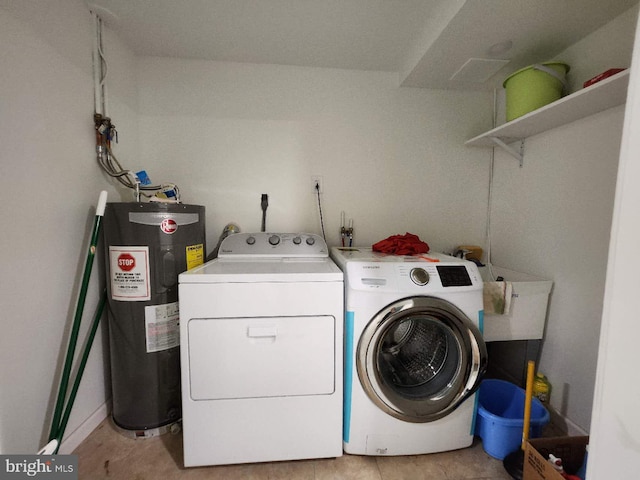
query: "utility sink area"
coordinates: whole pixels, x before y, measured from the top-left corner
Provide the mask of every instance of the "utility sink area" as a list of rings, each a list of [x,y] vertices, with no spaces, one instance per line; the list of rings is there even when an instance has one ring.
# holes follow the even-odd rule
[[[540,350],[545,329],[549,297],[554,282],[542,278],[496,266],[486,266],[479,269],[485,283],[485,309],[483,333],[489,355],[487,377],[503,379],[524,387],[526,382],[526,367],[529,360],[539,361]],[[493,309],[493,304],[487,304],[487,290],[492,283],[498,290],[502,289],[510,298],[506,299],[505,313],[486,313]],[[500,282],[493,282],[493,279],[504,279]]]
[[[495,278],[503,278],[505,283],[510,284],[511,297],[508,312],[504,314],[489,314],[485,312],[484,319],[484,339],[488,342],[496,341],[527,340],[542,339],[544,331],[549,295],[551,291],[553,282],[524,273],[518,272],[495,266],[481,267],[480,272],[485,282],[491,282],[489,267]]]

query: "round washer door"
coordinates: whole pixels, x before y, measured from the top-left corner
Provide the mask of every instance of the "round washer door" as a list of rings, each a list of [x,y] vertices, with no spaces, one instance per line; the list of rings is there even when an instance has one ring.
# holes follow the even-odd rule
[[[359,378],[367,395],[383,411],[401,420],[418,423],[433,421],[448,415],[476,390],[487,368],[487,350],[480,331],[460,309],[445,300],[433,297],[412,297],[396,301],[379,312],[365,328],[358,343],[356,358],[356,366]]]

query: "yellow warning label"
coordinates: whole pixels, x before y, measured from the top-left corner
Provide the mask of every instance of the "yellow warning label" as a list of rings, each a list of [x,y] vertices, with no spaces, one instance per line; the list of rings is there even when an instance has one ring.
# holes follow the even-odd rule
[[[204,262],[204,244],[198,244],[196,245],[190,245],[186,246],[186,262],[187,270],[189,270],[203,264]]]

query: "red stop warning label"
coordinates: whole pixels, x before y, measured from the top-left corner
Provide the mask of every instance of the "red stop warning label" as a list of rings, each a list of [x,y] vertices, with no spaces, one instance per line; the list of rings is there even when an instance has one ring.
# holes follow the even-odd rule
[[[123,271],[128,272],[134,269],[136,264],[135,259],[131,254],[127,253],[123,253],[118,256],[117,263],[118,267]]]
[[[124,301],[148,301],[151,297],[151,290],[149,258],[149,246],[109,246],[109,266],[111,290],[111,296],[113,300]]]

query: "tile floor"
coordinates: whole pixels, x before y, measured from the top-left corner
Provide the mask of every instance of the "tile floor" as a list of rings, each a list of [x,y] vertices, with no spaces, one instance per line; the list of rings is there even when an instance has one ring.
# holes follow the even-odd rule
[[[347,455],[334,459],[303,460],[299,461],[191,468],[184,469],[182,457],[182,434],[166,434],[159,437],[136,440],[124,437],[113,428],[108,418],[73,452],[79,456],[79,480],[121,479],[126,480],[220,479],[229,480],[384,480],[510,480],[510,476],[504,469],[502,462],[485,454],[480,441],[477,437],[471,447],[456,451],[425,455],[393,457],[372,457]]]

